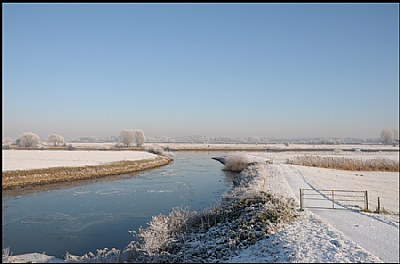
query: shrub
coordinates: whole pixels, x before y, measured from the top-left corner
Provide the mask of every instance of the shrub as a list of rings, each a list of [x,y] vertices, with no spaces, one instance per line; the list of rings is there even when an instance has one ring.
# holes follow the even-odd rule
[[[75,146],[74,148],[72,144],[68,144],[67,146],[67,150],[75,150]]]
[[[172,158],[175,156],[171,153],[167,152],[165,152],[164,148],[163,148],[159,146],[149,146],[151,147],[147,147],[146,150],[148,152],[154,154],[168,157]]]
[[[2,251],[2,263],[11,263],[10,253],[10,249],[9,247],[7,248],[3,248]]]
[[[2,149],[5,150],[9,150],[10,149],[10,145],[2,145]]]
[[[148,227],[144,229],[142,228],[139,229],[138,236],[142,239],[143,243],[143,249],[151,254],[160,253],[165,250],[166,246],[170,243],[174,241],[179,234],[185,229],[187,230],[187,222],[189,218],[190,214],[189,210],[185,208],[173,208],[171,212],[167,216],[160,214],[156,216],[153,216],[151,221],[149,222]]]
[[[122,143],[120,142],[116,142],[118,143],[115,143],[115,147],[118,148],[122,148],[126,146]]]
[[[240,154],[234,154],[230,156],[229,156],[225,159],[225,163],[224,170],[228,171],[239,172],[243,170],[248,164],[248,158],[246,154],[242,154],[238,153]]]

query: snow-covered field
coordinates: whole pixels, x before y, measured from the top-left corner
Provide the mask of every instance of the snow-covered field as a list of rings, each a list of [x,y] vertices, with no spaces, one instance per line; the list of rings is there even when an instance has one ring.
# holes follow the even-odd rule
[[[43,150],[2,150],[2,171],[15,170],[22,170],[55,167],[70,167],[90,165],[97,165],[116,161],[127,160],[134,160],[149,159],[157,157],[156,155],[148,152],[138,151],[83,151]]]
[[[380,198],[380,203],[382,207],[396,214],[399,214],[399,172],[355,172],[311,167],[296,165],[292,165],[311,185],[317,189],[349,190],[367,190],[368,192],[369,207],[372,211],[376,209],[378,196]],[[351,201],[343,201],[342,203],[350,205],[356,203]]]

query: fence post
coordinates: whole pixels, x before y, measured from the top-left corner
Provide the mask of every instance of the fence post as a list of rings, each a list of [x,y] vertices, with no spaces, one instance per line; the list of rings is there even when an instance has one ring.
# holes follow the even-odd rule
[[[300,189],[300,211],[301,211],[305,210],[303,208],[303,198],[302,189]]]
[[[368,211],[368,193],[369,192],[365,191],[365,208],[366,206],[365,210]]]
[[[335,209],[334,204],[334,190],[332,190],[332,208]]]
[[[378,205],[377,212],[379,215],[380,211],[380,197],[378,197]]]

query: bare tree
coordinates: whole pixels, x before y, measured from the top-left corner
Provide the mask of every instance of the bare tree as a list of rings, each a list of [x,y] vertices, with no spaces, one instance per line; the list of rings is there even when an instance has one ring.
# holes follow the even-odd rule
[[[64,143],[64,137],[60,135],[54,134],[48,136],[48,143],[50,144],[54,144],[52,145],[56,146],[60,145]]]
[[[135,137],[137,146],[140,147],[144,144],[145,140],[144,132],[141,130],[139,129],[135,131]]]
[[[120,139],[123,144],[127,147],[128,147],[132,144],[135,137],[135,133],[134,130],[130,129],[123,129],[120,133]]]
[[[40,142],[40,138],[37,134],[30,132],[25,132],[21,134],[18,140],[18,146],[23,147],[36,147]]]

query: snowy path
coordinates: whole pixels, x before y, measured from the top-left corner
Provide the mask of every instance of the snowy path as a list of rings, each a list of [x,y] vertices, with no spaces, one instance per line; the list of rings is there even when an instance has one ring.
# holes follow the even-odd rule
[[[378,257],[385,262],[399,262],[399,228],[393,225],[389,224],[367,215],[347,209],[335,204],[335,208],[340,208],[340,210],[312,208],[307,209],[319,216],[343,233],[351,240],[357,243],[365,249]],[[312,188],[305,180],[300,171],[290,165],[282,164],[278,164],[277,167],[285,177],[290,187],[298,200],[300,195],[299,188]],[[327,200],[325,201],[313,201],[312,206],[331,207],[333,202]],[[325,199],[321,194],[318,198]],[[311,206],[309,201],[306,203]]]

